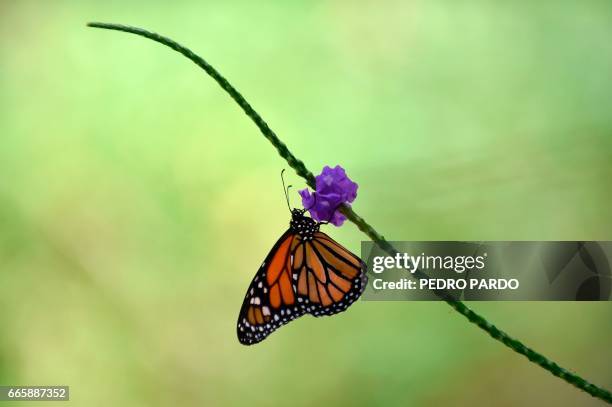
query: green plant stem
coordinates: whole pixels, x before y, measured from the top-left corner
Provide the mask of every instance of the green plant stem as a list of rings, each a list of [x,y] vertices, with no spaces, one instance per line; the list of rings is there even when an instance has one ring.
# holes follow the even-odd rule
[[[302,161],[295,157],[261,117],[235,88],[215,69],[202,58],[183,46],[168,38],[146,30],[134,27],[116,24],[92,22],[88,26],[98,28],[121,31],[145,37],[169,47],[191,60],[200,67],[220,85],[243,110],[248,117],[254,122],[264,136],[269,140],[279,153],[296,172],[299,176],[303,177],[311,188],[315,189],[315,178]],[[612,393],[563,368],[557,364],[496,327],[486,319],[472,310],[462,302],[455,299],[444,291],[435,291],[437,295],[468,320],[514,351],[525,356],[532,362],[540,366],[556,376],[595,397],[612,404]],[[341,210],[343,214],[383,250],[393,255],[398,252],[389,242],[361,217],[349,207],[344,206]],[[416,277],[426,277],[422,273]]]

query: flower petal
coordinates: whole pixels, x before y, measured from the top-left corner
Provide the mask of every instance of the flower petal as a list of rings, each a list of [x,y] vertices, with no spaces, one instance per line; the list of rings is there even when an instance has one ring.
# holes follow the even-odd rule
[[[316,182],[316,190],[312,195],[308,189],[304,189],[299,192],[302,198],[302,204],[310,213],[312,218],[320,222],[328,222],[338,226],[342,225],[347,218],[336,210],[343,204],[347,204],[356,200],[358,185],[348,178],[345,171],[340,165],[333,168],[325,166],[320,174],[315,178]]]

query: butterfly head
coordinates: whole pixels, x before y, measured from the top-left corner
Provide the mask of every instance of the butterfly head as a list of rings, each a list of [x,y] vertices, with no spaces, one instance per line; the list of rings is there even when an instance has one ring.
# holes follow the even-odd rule
[[[291,210],[292,218],[290,222],[290,228],[293,232],[297,234],[304,240],[312,240],[315,233],[319,231],[319,223],[313,219],[304,215],[305,211],[304,209],[299,209],[295,208]]]

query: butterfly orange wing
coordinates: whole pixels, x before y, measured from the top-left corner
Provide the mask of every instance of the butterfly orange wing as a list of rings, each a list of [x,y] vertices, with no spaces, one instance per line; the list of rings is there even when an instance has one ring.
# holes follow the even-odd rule
[[[343,311],[359,298],[367,282],[364,264],[358,257],[322,232],[316,232],[313,239],[297,246],[293,264],[293,274],[297,279],[297,300],[304,305],[306,312],[316,316],[332,315]]]
[[[312,240],[305,240],[288,230],[277,242],[268,255],[249,286],[238,318],[237,331],[239,342],[249,345],[260,342],[281,326],[307,313],[317,316],[332,315],[343,311],[360,297],[366,283],[363,261],[322,232],[316,232]]]
[[[288,230],[276,243],[260,267],[249,287],[239,314],[237,329],[238,338],[241,343],[248,345],[259,342],[280,326],[288,321],[288,317],[293,317],[292,312],[296,307],[295,287],[291,275],[291,253],[299,242],[299,236]]]

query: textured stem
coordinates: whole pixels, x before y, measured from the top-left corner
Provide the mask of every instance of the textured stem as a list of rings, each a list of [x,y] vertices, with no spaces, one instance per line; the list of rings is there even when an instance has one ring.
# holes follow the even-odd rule
[[[315,189],[315,179],[313,175],[305,166],[303,162],[295,157],[261,117],[235,88],[216,70],[202,58],[183,46],[168,38],[139,28],[123,25],[94,22],[87,25],[93,27],[128,32],[148,38],[167,46],[185,56],[199,66],[221,86],[257,126],[261,132],[272,144],[299,176],[303,177],[311,188]],[[472,310],[462,302],[454,299],[444,291],[439,290],[436,294],[458,312],[491,336],[516,352],[523,355],[549,372],[593,396],[612,404],[612,393],[604,388],[594,385],[576,374],[565,369],[506,333]],[[390,243],[362,218],[354,212],[351,208],[344,206],[341,210],[344,215],[383,250],[393,255],[398,252]],[[420,278],[426,275],[414,273]]]

